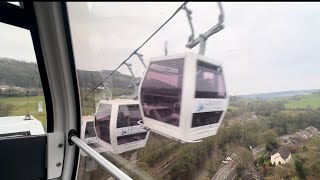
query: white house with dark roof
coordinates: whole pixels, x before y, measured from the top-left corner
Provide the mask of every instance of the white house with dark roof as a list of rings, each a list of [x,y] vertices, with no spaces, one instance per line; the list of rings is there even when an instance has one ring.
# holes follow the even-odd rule
[[[272,152],[271,159],[271,163],[276,165],[288,163],[291,159],[291,153],[289,149],[285,146],[282,146],[282,147],[278,149],[274,149]]]

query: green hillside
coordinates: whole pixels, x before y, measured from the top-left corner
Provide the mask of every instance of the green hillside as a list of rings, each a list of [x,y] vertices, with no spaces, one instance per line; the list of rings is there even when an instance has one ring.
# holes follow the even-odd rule
[[[39,74],[38,69],[36,64],[32,62],[27,62],[6,58],[0,58],[0,85],[18,86],[21,87],[29,88],[30,86],[35,87],[41,87]],[[80,88],[84,89],[89,88],[89,89],[93,88],[102,81],[102,77],[99,71],[95,71],[77,70],[78,77],[79,83]],[[132,92],[128,89],[128,85],[131,83],[132,77],[128,75],[122,74],[116,71],[106,82],[109,86],[118,91],[123,91],[124,94],[131,94]],[[104,78],[112,72],[111,70],[103,70],[102,73]]]
[[[285,107],[288,108],[307,108],[309,106],[314,109],[320,107],[320,94],[310,94],[312,95],[308,95],[302,96],[300,97],[295,100],[288,100],[288,103],[285,104]]]

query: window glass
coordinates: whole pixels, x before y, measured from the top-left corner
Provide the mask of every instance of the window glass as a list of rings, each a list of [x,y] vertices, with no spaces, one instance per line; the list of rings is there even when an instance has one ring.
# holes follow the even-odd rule
[[[197,68],[196,85],[196,89],[195,98],[226,98],[226,92],[224,82],[224,80],[221,67],[216,66],[211,64],[200,61],[197,61]]]
[[[146,138],[147,132],[140,132],[142,133],[128,134],[130,135],[118,136],[117,139],[119,145],[120,145],[132,142],[143,140]]]
[[[46,133],[47,126],[46,107],[39,71],[30,31],[25,29],[3,23],[0,23],[0,104],[0,125],[1,127],[0,134],[26,132],[30,133],[21,133],[27,135],[37,135]],[[30,119],[33,121],[27,121],[24,119]]]
[[[95,120],[95,125],[97,136],[104,141],[110,144],[110,126],[111,110],[112,106],[108,104],[100,104],[96,113]]]
[[[120,105],[119,108],[117,122],[117,128],[127,127],[131,126],[135,126],[139,124],[137,122],[142,119],[140,110],[138,104],[134,104],[136,105]]]
[[[216,66],[200,62],[194,67],[199,73],[187,81],[195,80],[196,91],[192,92],[191,97],[203,102],[207,98],[212,102],[224,102],[227,90],[230,94],[228,110],[216,135],[204,139],[199,143],[180,143],[156,133],[151,132],[145,147],[112,156],[111,153],[100,153],[122,169],[131,169],[125,172],[135,179],[153,179],[145,176],[135,177],[133,169],[140,167],[155,179],[314,179],[320,179],[320,156],[319,152],[320,142],[319,132],[320,128],[320,89],[319,77],[320,55],[318,46],[320,39],[319,3],[301,2],[294,3],[280,2],[275,3],[235,2],[227,3],[221,2],[225,17],[225,28],[207,40],[205,56],[220,59],[223,63],[222,72],[227,76],[223,76]],[[151,62],[154,68],[145,69],[137,56],[131,54],[173,14],[182,2],[68,2],[67,4],[72,41],[80,88],[82,115],[90,115],[95,112],[95,104],[103,89],[92,90],[105,78],[115,71],[105,82],[109,84],[113,99],[132,94],[128,86],[133,78],[125,64],[117,68],[126,58],[136,77],[149,76],[141,88],[142,114],[158,122],[168,120],[173,113],[180,114],[180,94],[176,84],[183,83],[175,70],[184,63]],[[185,11],[181,9],[168,23],[136,52],[142,54],[147,65],[150,58],[166,54],[171,55],[191,51],[198,54],[199,44],[191,49],[186,48],[190,30]],[[192,21],[195,32],[195,37],[213,27],[219,20],[219,9],[216,2],[190,2],[186,5],[192,12]],[[194,131],[186,136],[195,137],[193,132],[205,133],[205,126],[219,122],[220,112],[193,113],[191,125]],[[273,152],[280,152],[281,146],[287,146],[290,150],[290,155],[285,164],[278,165],[274,164]],[[78,179],[107,179],[112,177],[99,167],[86,175],[79,174]],[[85,167],[90,162],[81,160],[80,167]],[[181,126],[180,121],[172,121]],[[310,127],[316,128],[310,132]],[[223,84],[223,80],[230,83]],[[103,78],[99,75],[104,72]]]
[[[215,112],[211,112],[197,113],[193,113],[192,124],[192,128],[195,127],[204,126],[206,125],[218,123],[221,116],[223,112],[224,111],[217,111]]]
[[[143,105],[143,111],[146,117],[147,117],[176,126],[179,126],[180,108],[182,88],[184,59],[174,59],[172,60],[151,62],[141,87],[141,102]]]
[[[85,138],[95,137],[96,136],[94,128],[94,122],[88,122],[86,123]]]

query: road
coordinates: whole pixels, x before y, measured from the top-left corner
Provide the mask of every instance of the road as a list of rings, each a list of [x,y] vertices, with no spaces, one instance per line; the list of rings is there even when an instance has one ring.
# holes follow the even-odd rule
[[[215,175],[210,179],[213,180],[232,180],[236,179],[237,174],[236,173],[236,163],[233,159],[232,161],[229,161],[229,163],[224,165],[223,167],[219,169],[219,171],[215,173]]]
[[[238,179],[237,173],[236,170],[237,161],[234,159],[239,157],[236,157],[230,161],[227,161],[230,163],[226,164],[222,164],[224,165],[212,176],[211,180],[234,180]],[[249,166],[251,167],[247,167],[247,169],[243,175],[242,175],[243,177],[248,176],[252,176],[248,178],[253,178],[257,180],[262,180],[258,173],[254,168],[253,166]],[[252,171],[251,172],[251,173],[248,172]]]
[[[260,176],[259,175],[258,170],[257,172],[253,166],[251,166],[247,169],[247,173],[246,173],[241,177],[244,178],[247,176],[249,176],[250,179],[261,180],[262,180],[264,179]],[[253,173],[248,173],[250,171]]]

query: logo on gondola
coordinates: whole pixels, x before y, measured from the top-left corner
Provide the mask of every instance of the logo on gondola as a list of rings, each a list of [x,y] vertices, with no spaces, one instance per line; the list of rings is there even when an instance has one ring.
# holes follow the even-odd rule
[[[226,104],[224,100],[198,100],[196,106],[196,112],[213,111],[219,111],[223,109],[224,107],[225,109]]]
[[[204,104],[200,103],[198,103],[197,110],[198,112],[203,110],[204,108]]]
[[[122,135],[126,134],[128,132],[124,129],[122,129],[121,134]]]

